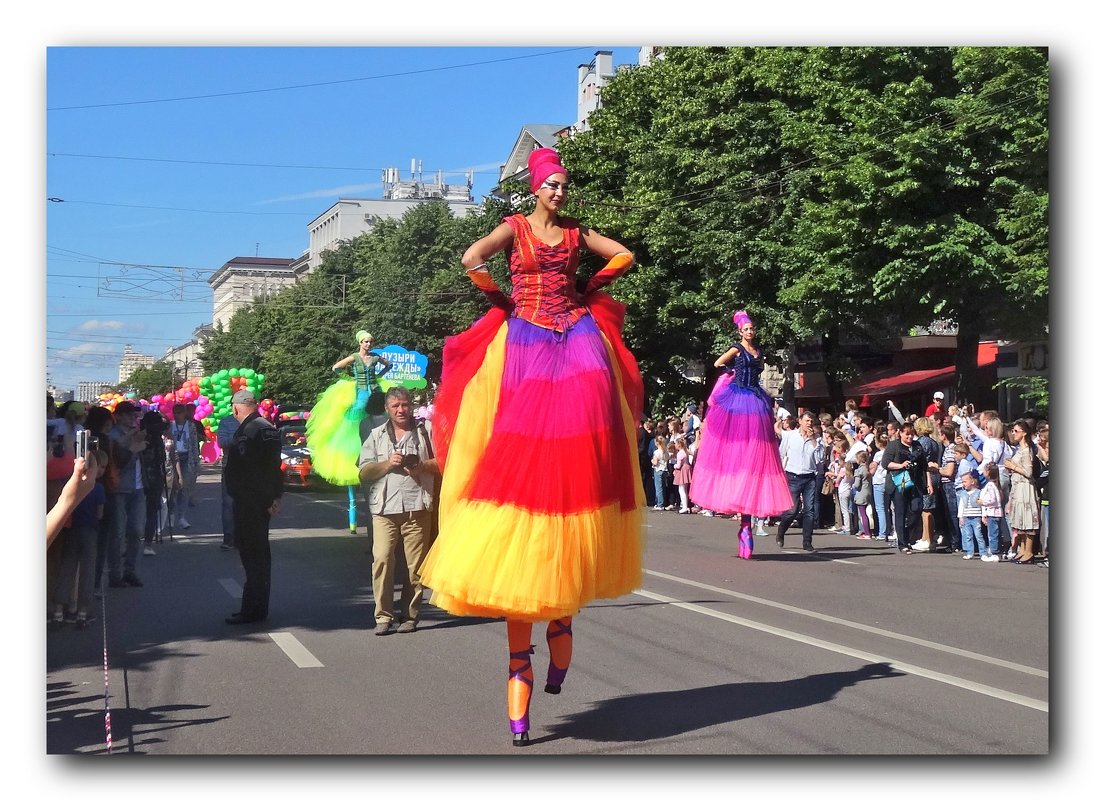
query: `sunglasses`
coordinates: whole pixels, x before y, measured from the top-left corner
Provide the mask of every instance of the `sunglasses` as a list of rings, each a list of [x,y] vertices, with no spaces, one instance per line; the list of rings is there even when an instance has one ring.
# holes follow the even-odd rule
[[[548,189],[554,192],[555,191],[568,192],[573,184],[569,183],[561,183],[556,181],[546,180],[541,184],[541,189]]]

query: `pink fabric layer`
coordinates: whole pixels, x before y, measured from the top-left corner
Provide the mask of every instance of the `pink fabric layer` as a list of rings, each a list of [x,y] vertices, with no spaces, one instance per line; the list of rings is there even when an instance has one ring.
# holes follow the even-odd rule
[[[694,468],[690,497],[699,507],[723,514],[740,513],[763,517],[779,515],[793,505],[779,454],[770,402],[763,393],[739,387],[725,374],[718,379],[710,397]]]

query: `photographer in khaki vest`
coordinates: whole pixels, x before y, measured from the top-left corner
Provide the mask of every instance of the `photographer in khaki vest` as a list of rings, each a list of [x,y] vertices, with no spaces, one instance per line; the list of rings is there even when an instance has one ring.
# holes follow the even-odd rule
[[[369,485],[369,499],[373,525],[373,557],[372,582],[375,607],[375,635],[389,634],[398,622],[398,633],[416,632],[423,596],[420,568],[432,541],[433,509],[436,479],[439,472],[433,449],[430,421],[417,423],[411,413],[410,393],[401,387],[392,387],[385,393],[385,409],[389,418],[386,423],[373,429],[363,442],[358,461],[361,484]],[[394,605],[394,584],[397,561],[397,547],[401,547],[406,558],[409,579],[403,584],[398,617]]]

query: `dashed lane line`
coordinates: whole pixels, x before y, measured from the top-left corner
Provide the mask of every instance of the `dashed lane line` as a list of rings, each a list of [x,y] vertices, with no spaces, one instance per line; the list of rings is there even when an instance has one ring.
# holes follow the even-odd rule
[[[221,578],[217,580],[230,596],[235,599],[242,599],[242,587],[238,582],[232,579]]]
[[[325,667],[322,663],[303,646],[295,636],[287,632],[275,632],[268,635],[294,663],[300,668]]]

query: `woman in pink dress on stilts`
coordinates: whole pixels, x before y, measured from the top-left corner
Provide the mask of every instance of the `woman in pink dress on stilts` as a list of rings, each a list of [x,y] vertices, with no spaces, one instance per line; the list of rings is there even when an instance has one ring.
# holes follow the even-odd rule
[[[757,343],[754,325],[745,310],[735,312],[733,319],[740,332],[741,340],[715,361],[713,366],[726,370],[716,382],[708,402],[708,411],[703,424],[703,446],[698,450],[690,491],[693,502],[703,508],[722,514],[740,514],[741,526],[738,533],[740,558],[750,559],[753,551],[752,517],[771,517],[781,514],[793,505],[785,473],[781,461],[774,427],[773,400],[758,383],[763,367],[763,354]]]

